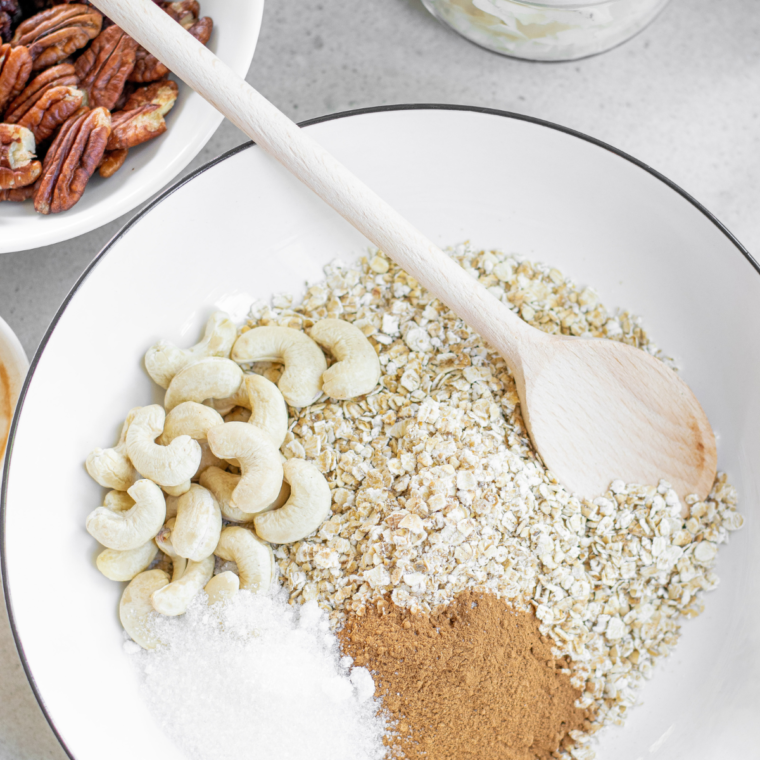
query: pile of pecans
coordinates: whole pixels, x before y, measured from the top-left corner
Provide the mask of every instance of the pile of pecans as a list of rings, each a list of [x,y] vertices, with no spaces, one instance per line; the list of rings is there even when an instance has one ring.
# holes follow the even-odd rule
[[[173,106],[178,94],[177,84],[167,78],[170,72],[162,63],[88,3],[52,2],[48,0],[27,0],[28,7],[19,6],[19,0],[0,0],[0,201],[21,202],[32,198],[37,212],[44,214],[64,212],[77,204],[96,169],[104,179],[113,175],[125,162],[129,149],[163,134],[167,128],[164,117]],[[205,45],[214,28],[210,17],[201,18],[198,0],[153,1]]]

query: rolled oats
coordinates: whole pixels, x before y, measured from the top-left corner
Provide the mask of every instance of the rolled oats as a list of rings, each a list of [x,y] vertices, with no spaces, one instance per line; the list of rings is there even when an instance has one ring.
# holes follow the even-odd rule
[[[274,550],[283,580],[294,602],[316,599],[337,628],[350,610],[360,614],[367,604],[389,594],[396,605],[425,612],[447,603],[464,588],[495,593],[521,609],[532,609],[566,661],[575,684],[583,690],[582,706],[594,709],[592,732],[608,724],[622,724],[655,660],[669,652],[677,641],[681,620],[702,611],[701,591],[715,588],[719,580],[711,570],[719,545],[743,524],[734,490],[721,474],[705,502],[687,497],[688,519],[681,519],[679,499],[669,484],[635,485],[614,481],[605,495],[591,501],[578,499],[559,484],[534,452],[522,419],[514,381],[504,361],[448,309],[379,252],[352,269],[336,262],[326,268],[326,282],[309,288],[300,307],[281,295],[272,307],[259,304],[252,312],[249,327],[274,324],[305,328],[330,315],[356,323],[377,349],[382,367],[380,386],[368,396],[341,402],[322,397],[315,405],[291,412],[293,421],[282,452],[312,461],[325,474],[333,494],[333,514],[315,535]],[[555,269],[496,251],[478,251],[463,245],[450,252],[454,259],[532,325],[548,333],[609,338],[640,348],[673,365],[648,338],[638,319],[627,312],[609,313],[591,288],[581,289]],[[581,733],[563,756],[581,760],[594,756]]]

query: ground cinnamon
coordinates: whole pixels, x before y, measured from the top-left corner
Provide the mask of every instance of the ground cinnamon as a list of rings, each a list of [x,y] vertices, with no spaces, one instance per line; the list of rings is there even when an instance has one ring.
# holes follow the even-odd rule
[[[540,634],[537,620],[530,614],[514,610],[494,595],[466,592],[459,595],[452,604],[433,615],[415,615],[385,600],[367,609],[364,615],[349,618],[339,635],[344,652],[372,671],[384,706],[398,722],[391,743],[397,757],[431,760],[545,760],[561,746],[571,743],[567,732],[583,728],[590,715],[574,705],[581,693],[571,685],[569,675],[561,671],[566,664],[553,658],[551,642]]]

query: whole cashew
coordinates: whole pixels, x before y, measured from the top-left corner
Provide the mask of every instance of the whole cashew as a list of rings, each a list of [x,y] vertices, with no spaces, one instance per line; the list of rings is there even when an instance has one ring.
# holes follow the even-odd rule
[[[247,423],[254,425],[266,433],[278,449],[282,446],[288,431],[288,409],[283,395],[276,385],[260,375],[256,374],[245,375],[244,384],[247,391],[248,403],[252,411]]]
[[[135,503],[134,499],[126,492],[116,490],[112,490],[107,493],[104,499],[104,507],[105,507],[115,512],[123,512],[132,508]]]
[[[288,414],[287,405],[281,392],[276,385],[261,375],[255,374],[249,374],[244,376],[243,380],[236,394],[226,399],[220,399],[211,403],[214,408],[228,408],[231,404],[233,409],[239,408],[243,413],[247,409],[251,410],[247,417],[242,413],[238,413],[234,419],[230,413],[224,417],[224,422],[239,421],[248,422],[257,426],[269,435],[277,448],[282,445],[288,430]]]
[[[187,492],[191,485],[191,481],[187,480],[177,486],[162,486],[163,489],[168,496],[173,497],[178,497]],[[202,461],[202,454],[201,459]]]
[[[155,443],[155,439],[163,432],[165,413],[162,407],[154,404],[142,408],[136,413],[127,433],[127,451],[132,462],[141,474],[162,486],[180,486],[191,478],[197,470],[201,459],[201,450],[198,442],[187,436],[179,436],[166,446],[161,446]]]
[[[175,375],[188,364],[198,359],[210,356],[228,357],[238,331],[225,312],[215,312],[208,320],[203,337],[199,343],[189,349],[181,349],[167,341],[161,340],[149,349],[145,356],[145,366],[152,379],[163,388],[167,388]]]
[[[152,594],[151,601],[154,609],[161,614],[169,616],[177,616],[185,613],[190,603],[195,596],[213,576],[215,564],[214,556],[212,555],[200,561],[188,561],[184,572],[180,578],[159,589]]]
[[[209,428],[223,424],[223,419],[219,413],[208,406],[192,401],[186,401],[178,405],[166,414],[163,431],[157,442],[162,445],[169,445],[173,440],[182,435],[187,435],[196,440],[204,440]]]
[[[149,540],[142,545],[134,549],[123,551],[108,549],[103,550],[96,559],[96,566],[103,575],[114,581],[129,581],[148,568],[155,558],[158,548],[153,540]]]
[[[222,514],[225,519],[233,522],[246,523],[252,522],[256,513],[249,513],[241,511],[230,504],[232,495],[240,480],[241,476],[226,472],[216,467],[210,467],[201,474],[200,484],[211,492],[219,504]],[[286,502],[290,494],[290,486],[283,480],[280,491],[274,502],[260,512],[264,512],[279,508]]]
[[[171,541],[174,551],[181,556],[194,561],[201,561],[212,554],[218,541],[222,526],[221,511],[215,498],[208,490],[194,483],[188,492],[180,497],[177,506],[178,510],[174,527],[171,532]]]
[[[337,361],[322,374],[322,390],[333,399],[343,400],[370,393],[378,383],[381,373],[379,358],[374,348],[362,331],[354,325],[346,321],[338,319],[324,319],[317,322],[309,331],[311,338],[334,356]]]
[[[229,598],[235,595],[239,589],[240,585],[240,580],[236,574],[231,571],[225,571],[213,577],[206,585],[204,589],[208,596],[207,604],[211,605]]]
[[[103,450],[99,448],[94,449],[86,458],[85,466],[90,475],[99,485],[119,491],[125,491],[139,479],[139,475],[128,458],[126,442],[128,430],[134,418],[140,407],[136,407],[129,412],[123,425],[119,440],[115,447]]]
[[[274,557],[270,546],[259,539],[252,531],[240,526],[228,526],[222,532],[217,546],[214,553],[223,560],[236,562],[238,568],[240,581],[240,588],[254,592],[267,591],[271,586],[275,572]]]
[[[117,512],[105,507],[99,507],[88,516],[86,522],[86,529],[95,539],[108,548],[123,551],[138,548],[157,535],[164,523],[166,511],[165,501],[161,489],[149,480],[145,479],[139,481],[129,489],[128,493],[136,502],[128,511]]]
[[[171,540],[171,532],[176,522],[175,518],[167,519],[164,526],[154,539],[157,546],[171,561],[172,569],[172,582],[178,581],[184,574],[187,564],[187,559],[178,555],[174,549]]]
[[[161,569],[152,569],[139,574],[130,583],[123,592],[119,607],[119,614],[122,625],[133,640],[145,649],[154,649],[160,642],[156,635],[151,629],[151,622],[156,614],[151,603],[152,594],[169,583],[169,575]]]
[[[327,367],[325,357],[318,345],[303,332],[291,328],[275,326],[264,326],[255,328],[242,334],[235,343],[230,357],[236,362],[245,364],[260,361],[275,361],[284,364],[284,371],[277,384],[286,401],[294,407],[303,407],[313,403],[320,393],[322,375]]]
[[[276,510],[257,515],[254,519],[255,530],[258,536],[266,541],[279,544],[290,543],[302,539],[317,529],[322,523],[331,509],[331,493],[327,481],[317,468],[304,460],[293,458],[284,464],[284,478],[290,484],[291,494],[284,506]]]
[[[231,497],[230,505],[243,512],[256,513],[265,508],[275,500],[280,490],[283,470],[279,452],[267,434],[255,426],[240,422],[224,423],[208,431],[208,441],[214,454],[223,459],[238,459],[241,471],[241,478]]]
[[[167,414],[162,435],[158,438],[158,443],[162,445],[169,445],[173,440],[182,435],[187,435],[199,442],[201,449],[201,460],[193,479],[197,479],[202,471],[211,466],[223,467],[225,463],[211,452],[206,440],[206,433],[209,428],[223,424],[223,419],[220,414],[208,406],[191,401],[187,401],[178,405]],[[190,489],[189,481],[180,493],[172,494],[178,496]]]
[[[182,369],[172,380],[166,392],[164,403],[165,408],[169,412],[181,403],[188,401],[194,401],[200,403],[207,399],[222,399],[231,395],[237,391],[243,379],[243,372],[237,364],[229,359],[218,357],[209,357],[195,362]]]

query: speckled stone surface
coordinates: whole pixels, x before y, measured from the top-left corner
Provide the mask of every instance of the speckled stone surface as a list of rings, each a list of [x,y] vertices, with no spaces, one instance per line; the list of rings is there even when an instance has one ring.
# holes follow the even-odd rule
[[[436,22],[417,0],[322,0],[318,2],[280,3],[270,0],[257,52],[248,80],[296,121],[366,106],[423,102],[485,106],[523,113],[562,124],[606,141],[648,163],[690,192],[722,221],[752,253],[760,254],[760,40],[760,9],[755,0],[674,0],[652,26],[623,46],[595,58],[564,64],[535,64],[503,58],[473,46]],[[128,219],[129,215],[96,231],[64,243],[32,251],[0,255],[0,314],[16,331],[30,358],[69,289],[101,248]],[[4,606],[0,601],[0,760],[37,760],[66,758],[38,707],[17,657]],[[245,140],[236,128],[225,122],[187,172]]]

